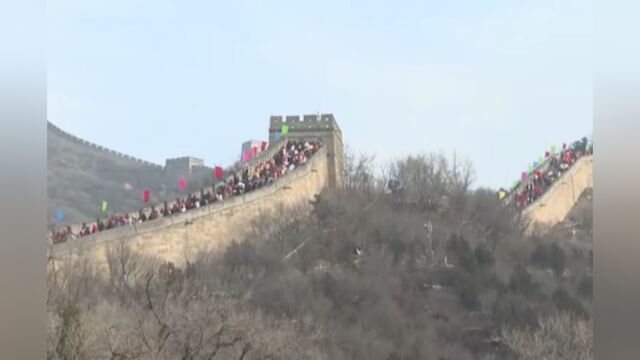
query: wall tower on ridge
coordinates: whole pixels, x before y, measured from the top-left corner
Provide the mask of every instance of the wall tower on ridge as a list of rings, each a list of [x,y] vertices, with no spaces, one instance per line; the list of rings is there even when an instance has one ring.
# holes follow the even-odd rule
[[[270,116],[269,140],[269,144],[272,145],[276,143],[276,133],[281,133],[282,129],[285,124],[288,128],[288,134],[280,136],[284,138],[309,141],[319,139],[323,142],[327,149],[328,177],[328,184],[330,188],[343,187],[343,180],[344,152],[342,134],[333,114],[322,114],[320,115],[313,114],[309,115],[303,115],[302,118],[298,115],[282,116]]]

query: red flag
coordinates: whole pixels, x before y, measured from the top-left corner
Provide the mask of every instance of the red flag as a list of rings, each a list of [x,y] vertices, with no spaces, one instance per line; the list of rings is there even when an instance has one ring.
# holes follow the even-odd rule
[[[565,143],[564,142],[562,148],[563,146],[563,150],[565,150],[567,148],[567,144]]]
[[[144,189],[143,194],[143,199],[144,203],[146,203],[150,200],[151,194],[150,190],[148,189]]]
[[[547,159],[550,155],[550,152],[548,151],[545,152],[545,156]]]
[[[179,181],[178,182],[178,189],[181,191],[185,190],[187,187],[187,181],[184,177],[180,177]]]
[[[266,141],[262,141],[261,147],[261,151],[265,151],[267,146],[267,142]]]
[[[258,150],[258,148],[254,146],[253,148],[252,146],[252,151],[254,158],[257,154]]]
[[[216,166],[214,172],[215,177],[217,180],[221,180],[223,178],[224,174],[223,168],[218,166]]]

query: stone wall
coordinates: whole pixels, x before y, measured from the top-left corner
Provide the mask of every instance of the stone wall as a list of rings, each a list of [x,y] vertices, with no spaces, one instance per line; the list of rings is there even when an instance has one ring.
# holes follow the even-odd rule
[[[252,220],[266,215],[280,208],[295,205],[302,205],[309,209],[309,202],[328,185],[328,164],[327,147],[322,147],[306,164],[281,178],[271,185],[244,195],[231,198],[222,202],[174,216],[170,218],[162,218],[141,224],[114,229],[53,246],[54,257],[63,260],[76,255],[89,256],[99,263],[105,264],[106,249],[123,241],[143,254],[155,256],[163,260],[174,262],[177,266],[182,266],[186,259],[192,259],[201,250],[220,250],[230,243],[233,239],[240,240],[245,236]]]
[[[578,160],[578,162],[538,200],[522,212],[528,223],[527,228],[528,233],[542,232],[563,221],[576,204],[581,195],[585,190],[593,188],[593,156],[585,156]]]
[[[320,115],[308,114],[301,117],[299,115],[275,116],[270,116],[269,139],[270,143],[275,142],[275,134],[281,131],[283,125],[288,125],[288,133],[285,137],[290,139],[313,140],[320,138],[327,148],[328,160],[328,186],[332,188],[341,187],[343,183],[344,153],[344,147],[341,129],[332,114],[322,114]]]
[[[120,160],[125,160],[135,164],[141,167],[145,167],[157,170],[162,170],[164,167],[160,165],[153,163],[140,159],[115,151],[85,140],[77,137],[76,136],[66,132],[50,122],[47,122],[48,129],[73,142],[80,145],[85,146],[93,150],[98,151],[104,154],[111,156]]]

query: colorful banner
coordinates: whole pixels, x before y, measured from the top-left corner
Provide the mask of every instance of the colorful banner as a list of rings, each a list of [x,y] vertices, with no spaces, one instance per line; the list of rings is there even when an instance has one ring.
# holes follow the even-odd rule
[[[101,208],[102,213],[106,213],[108,208],[108,204],[107,201],[102,201]]]
[[[178,189],[181,191],[185,190],[187,187],[188,183],[185,177],[180,177],[178,181]]]
[[[224,171],[222,167],[218,166],[216,166],[214,170],[214,175],[217,180],[221,180],[224,176]]]
[[[248,162],[253,159],[254,155],[253,150],[252,150],[245,152],[243,155],[243,162]]]
[[[57,208],[55,214],[57,223],[62,223],[64,219],[64,213],[62,209],[61,208]]]
[[[151,195],[151,191],[148,189],[144,189],[143,192],[143,202],[145,203],[149,202]]]

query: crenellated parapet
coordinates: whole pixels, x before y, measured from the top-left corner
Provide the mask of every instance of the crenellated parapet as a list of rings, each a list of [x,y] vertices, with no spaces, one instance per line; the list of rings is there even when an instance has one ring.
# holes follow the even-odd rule
[[[90,148],[92,150],[100,152],[106,155],[133,163],[138,166],[151,168],[157,170],[162,170],[164,167],[160,165],[124,154],[114,150],[106,148],[78,137],[65,131],[48,121],[47,122],[47,126],[49,130],[72,142],[82,146]]]
[[[276,115],[270,117],[269,136],[269,141],[271,145],[276,141],[277,133],[283,138],[306,140],[312,140],[321,139],[327,148],[328,152],[327,154],[329,162],[328,174],[329,178],[329,188],[341,187],[343,183],[344,149],[342,134],[341,130],[332,113],[325,114],[289,115],[286,116]],[[289,132],[285,135],[282,135],[283,126],[287,126]]]
[[[186,260],[195,258],[200,251],[221,250],[233,241],[243,239],[249,232],[252,222],[268,214],[273,214],[287,207],[296,206],[299,211],[310,211],[310,203],[327,185],[327,163],[326,149],[322,146],[315,155],[297,169],[276,180],[272,184],[242,195],[235,196],[220,202],[155,220],[129,226],[119,227],[55,245],[51,250],[54,257],[61,261],[76,256],[88,256],[98,264],[105,264],[106,249],[118,244],[122,241],[143,254],[151,256],[183,266]],[[171,206],[174,201],[168,201],[167,205]]]

